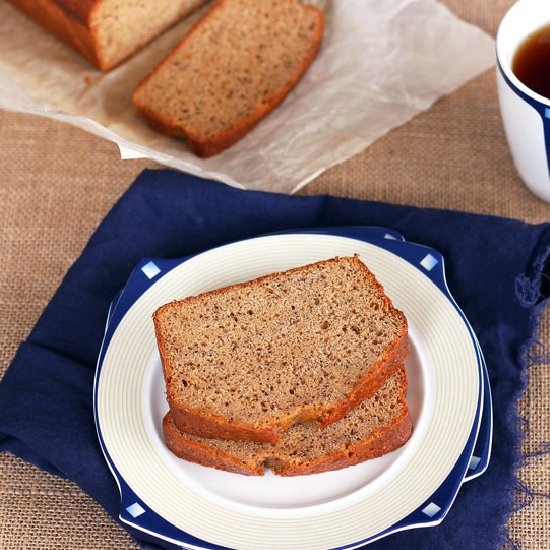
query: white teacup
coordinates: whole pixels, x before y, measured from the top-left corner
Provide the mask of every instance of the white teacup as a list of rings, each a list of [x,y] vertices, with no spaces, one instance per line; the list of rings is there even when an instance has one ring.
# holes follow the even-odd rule
[[[550,0],[519,0],[506,14],[500,24],[496,39],[497,61],[497,85],[501,112],[507,138],[518,173],[532,192],[543,200],[550,202],[550,99],[543,96],[530,89],[515,76],[511,68],[514,55],[522,41],[535,31],[550,23]]]

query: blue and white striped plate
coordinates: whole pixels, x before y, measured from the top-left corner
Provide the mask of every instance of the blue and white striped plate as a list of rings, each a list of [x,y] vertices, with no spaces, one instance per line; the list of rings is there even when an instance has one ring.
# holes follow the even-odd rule
[[[192,257],[178,260],[145,260],[138,265],[123,292],[113,304],[98,365],[94,395],[95,418],[103,451],[121,491],[121,519],[144,531],[187,548],[306,549],[354,548],[401,529],[438,524],[448,511],[462,482],[483,472],[489,459],[491,432],[490,398],[483,358],[472,329],[446,288],[442,256],[431,249],[404,242],[399,234],[376,228],[342,228],[329,231],[272,235],[226,245]],[[162,373],[151,321],[152,311],[169,301],[326,258],[358,253],[384,286],[395,305],[406,313],[410,326],[411,356],[407,366],[409,385],[408,399],[416,431],[406,445],[393,453],[344,470],[294,478],[240,476],[206,468],[176,458],[163,443],[161,421],[166,409]]]

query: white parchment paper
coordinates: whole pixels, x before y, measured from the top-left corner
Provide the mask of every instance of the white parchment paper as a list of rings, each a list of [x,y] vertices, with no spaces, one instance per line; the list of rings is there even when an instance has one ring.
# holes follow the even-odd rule
[[[123,157],[148,157],[173,168],[240,187],[283,192],[294,192],[328,168],[358,153],[379,137],[427,109],[442,95],[449,93],[492,65],[494,61],[494,40],[480,29],[461,20],[436,0],[316,0],[326,11],[326,29],[320,53],[300,83],[284,102],[241,141],[221,154],[208,159],[197,159],[180,140],[160,136],[147,127],[131,104],[131,92],[137,84],[204,12],[208,5],[158,39],[125,64],[107,74],[102,74],[4,1],[0,3],[0,108],[42,115],[72,124],[118,143]]]

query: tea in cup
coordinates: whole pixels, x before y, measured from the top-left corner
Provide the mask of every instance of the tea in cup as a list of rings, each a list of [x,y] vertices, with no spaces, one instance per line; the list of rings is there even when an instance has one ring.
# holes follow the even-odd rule
[[[545,201],[550,202],[550,2],[542,2],[538,0],[518,0],[507,13],[500,24],[497,36],[497,84],[500,106],[505,132],[518,173],[532,192]]]

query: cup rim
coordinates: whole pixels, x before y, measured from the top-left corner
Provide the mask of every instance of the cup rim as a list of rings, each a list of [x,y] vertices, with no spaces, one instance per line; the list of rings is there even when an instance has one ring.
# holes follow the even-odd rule
[[[496,36],[496,55],[498,63],[498,67],[503,71],[509,81],[518,89],[538,102],[547,106],[550,106],[550,99],[538,93],[526,85],[516,77],[511,68],[511,63],[504,62],[501,52],[502,36],[502,28],[507,21],[514,16],[515,9],[519,9],[519,5],[524,3],[525,0],[519,0],[511,6],[502,19],[499,25]],[[532,32],[533,32],[545,25],[543,22],[543,25],[536,25]],[[547,23],[550,24],[550,17]]]

